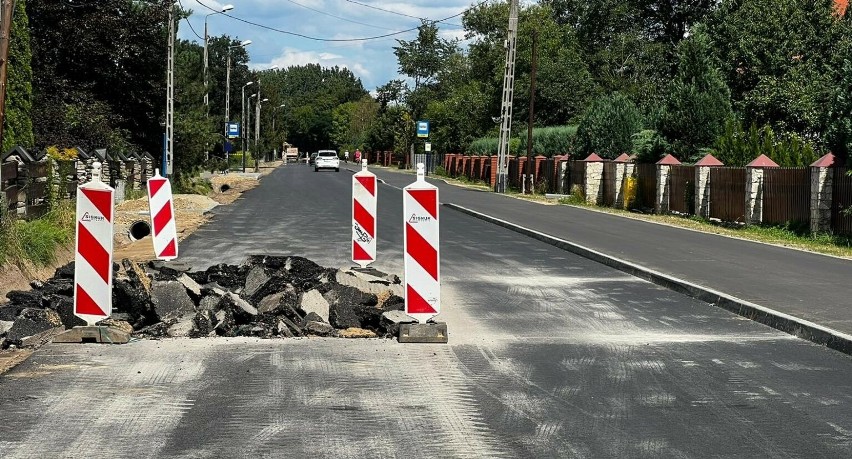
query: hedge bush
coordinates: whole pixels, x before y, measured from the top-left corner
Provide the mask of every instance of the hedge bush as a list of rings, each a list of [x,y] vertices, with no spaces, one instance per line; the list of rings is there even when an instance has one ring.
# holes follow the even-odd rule
[[[548,157],[559,154],[568,154],[574,152],[577,132],[577,126],[556,126],[550,127],[534,128],[532,133],[533,143],[532,154],[536,156],[540,155]],[[527,135],[522,135],[519,140],[519,155],[526,155],[527,151]]]
[[[475,140],[469,145],[465,154],[468,155],[497,155],[499,151],[499,138],[495,137],[488,137]],[[510,151],[510,155],[517,155],[520,150],[519,149],[520,139],[511,137],[509,147]]]
[[[714,155],[727,166],[737,167],[746,165],[763,153],[782,167],[807,167],[819,158],[811,144],[792,133],[777,135],[768,124],[759,129],[754,123],[746,131],[739,121],[733,120],[727,120],[724,133],[718,138]]]
[[[566,125],[568,126],[558,126],[534,128],[532,133],[533,137],[533,155],[540,155],[548,157],[559,154],[571,154],[575,149],[577,126]],[[499,138],[492,137],[478,139],[472,142],[465,153],[469,155],[498,155],[498,148]],[[510,139],[510,154],[525,156],[527,152],[527,141],[526,130],[518,136]]]
[[[641,115],[635,104],[625,96],[617,92],[596,99],[586,110],[583,115],[577,131],[577,152],[582,158],[594,152],[606,159],[613,159],[621,154],[633,150],[632,136],[641,129]]]

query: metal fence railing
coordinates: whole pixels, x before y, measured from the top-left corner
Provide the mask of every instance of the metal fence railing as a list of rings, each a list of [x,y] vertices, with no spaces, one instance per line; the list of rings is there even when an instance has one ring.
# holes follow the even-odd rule
[[[657,181],[656,171],[657,167],[655,164],[636,164],[635,173],[637,180],[637,193],[635,206],[641,208],[655,208]]]
[[[603,175],[602,180],[603,194],[603,200],[602,205],[608,207],[612,207],[615,205],[616,193],[617,188],[621,186],[621,183],[617,183],[617,167],[618,163],[608,161],[603,164]]]
[[[710,217],[729,222],[745,222],[745,199],[746,167],[715,167],[710,169]]]
[[[810,219],[810,205],[811,193],[809,168],[768,168],[764,170],[763,187],[763,222],[770,224],[802,223],[807,224]]]
[[[690,215],[694,215],[694,192],[695,166],[687,165],[674,165],[670,167],[669,184],[669,210]]]
[[[833,233],[849,235],[852,234],[852,176],[848,175],[848,169],[839,167],[834,169],[833,181],[832,198],[831,226]]]

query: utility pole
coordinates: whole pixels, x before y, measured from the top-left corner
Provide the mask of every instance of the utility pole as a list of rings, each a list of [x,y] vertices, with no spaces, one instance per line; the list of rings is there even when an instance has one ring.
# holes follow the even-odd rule
[[[257,92],[248,97],[247,101],[246,114],[247,119],[246,122],[246,127],[244,130],[244,134],[245,142],[243,150],[242,165],[243,173],[245,173],[246,163],[246,157],[248,154],[250,143],[251,135],[250,137],[251,115],[251,102],[252,98],[257,97]]]
[[[260,148],[259,144],[260,132],[260,125],[262,105],[263,103],[268,101],[268,98],[262,99],[261,100],[258,89],[258,99],[256,103],[255,136],[255,154],[257,155],[255,159],[255,172],[259,172],[259,168]]]
[[[534,181],[533,174],[532,156],[534,115],[536,84],[537,62],[537,45],[538,31],[534,28],[532,36],[532,63],[531,74],[530,101],[527,140],[527,175],[530,179],[528,187],[529,193],[533,194]]]
[[[168,46],[167,69],[167,98],[165,127],[166,131],[166,135],[164,145],[164,159],[165,165],[164,176],[169,177],[173,172],[174,136],[174,43],[175,35],[174,12],[174,6],[172,5],[169,10],[169,27]]]
[[[501,123],[498,156],[498,163],[497,182],[494,190],[499,193],[505,193],[507,188],[509,144],[511,135],[512,108],[516,52],[518,17],[518,0],[510,0],[510,7],[508,33],[506,43],[506,59],[501,110]]]
[[[255,172],[259,172],[259,164],[261,156],[261,153],[258,146],[260,126],[260,120],[262,100],[260,94],[260,88],[258,88],[258,99],[255,107],[256,111],[255,122],[255,138],[254,142],[255,158]]]
[[[12,18],[14,10],[14,0],[2,0],[2,4],[0,4],[0,146],[4,137],[4,128],[6,111],[5,107],[7,87],[8,61],[9,48],[11,39],[11,32]]]
[[[206,118],[209,123],[209,101],[208,76],[209,72],[208,57],[209,56],[208,49],[209,40],[208,35],[208,23],[207,21],[210,16],[224,13],[234,8],[233,5],[228,4],[223,6],[221,10],[205,15],[204,28],[204,85],[205,91],[204,98],[204,102],[206,114]],[[205,161],[209,159],[209,144],[205,143]],[[226,119],[226,123],[231,120]],[[227,141],[227,131],[226,133],[226,143]]]

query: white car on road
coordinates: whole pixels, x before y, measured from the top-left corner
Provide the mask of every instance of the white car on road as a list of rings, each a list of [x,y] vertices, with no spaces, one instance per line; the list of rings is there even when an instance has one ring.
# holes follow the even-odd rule
[[[317,155],[314,164],[315,168],[315,172],[321,169],[333,169],[337,172],[339,172],[339,167],[340,161],[337,152],[333,150],[320,150]]]

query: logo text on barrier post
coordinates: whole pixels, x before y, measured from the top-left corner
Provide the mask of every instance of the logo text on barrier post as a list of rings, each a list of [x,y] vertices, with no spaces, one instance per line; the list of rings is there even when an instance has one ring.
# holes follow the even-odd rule
[[[106,218],[102,216],[94,215],[92,215],[87,212],[85,212],[81,218],[81,221],[86,222],[91,222],[89,221],[98,222],[105,222]]]
[[[426,222],[431,220],[431,216],[419,216],[413,213],[407,222],[413,224],[421,222]]]
[[[365,243],[369,243],[373,238],[357,224],[355,224],[354,227],[355,230],[357,235],[357,241]]]

